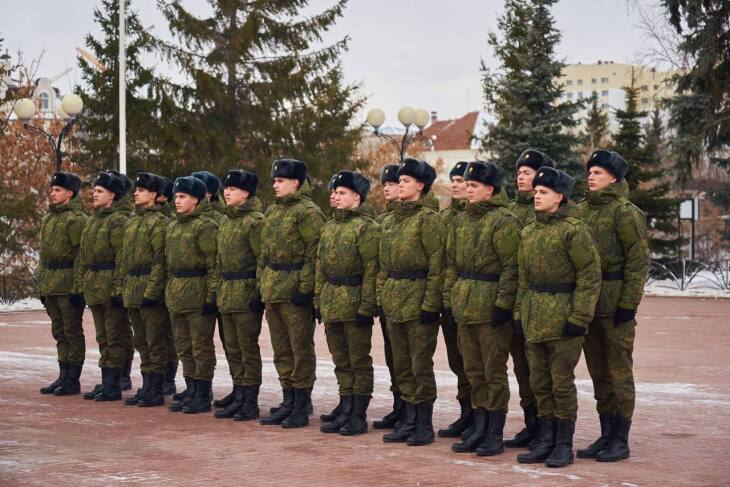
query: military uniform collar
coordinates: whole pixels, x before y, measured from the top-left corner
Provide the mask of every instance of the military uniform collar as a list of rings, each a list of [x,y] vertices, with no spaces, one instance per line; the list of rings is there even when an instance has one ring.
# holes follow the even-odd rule
[[[534,193],[531,191],[518,191],[515,197],[515,202],[522,205],[533,204],[534,198]]]
[[[586,201],[591,205],[605,205],[621,197],[622,189],[620,183],[613,183],[608,186],[600,190],[593,191],[587,190],[586,195]]]
[[[567,204],[565,205],[561,205],[556,212],[553,213],[537,211],[535,213],[535,219],[537,222],[550,224],[554,222],[565,218],[569,216],[570,212]]]

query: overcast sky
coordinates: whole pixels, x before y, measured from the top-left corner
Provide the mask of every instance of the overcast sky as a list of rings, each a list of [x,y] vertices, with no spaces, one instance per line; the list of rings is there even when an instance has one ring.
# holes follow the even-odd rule
[[[343,17],[327,36],[327,41],[350,36],[350,50],[342,57],[347,81],[362,83],[362,93],[368,97],[368,108],[379,107],[386,111],[387,124],[396,124],[396,112],[401,105],[409,105],[438,111],[440,119],[459,116],[468,111],[482,108],[479,67],[481,58],[494,67],[493,54],[486,42],[487,33],[496,27],[496,19],[503,6],[503,0],[350,0]],[[91,14],[98,0],[26,0],[22,2],[1,0],[0,35],[13,56],[17,50],[22,50],[26,58],[33,58],[45,51],[38,75],[52,77],[69,67],[74,69],[55,84],[64,93],[68,92],[80,76],[75,59],[75,47],[83,47],[85,33],[98,31]],[[563,38],[557,52],[569,63],[608,60],[619,62],[634,62],[640,59],[641,46],[646,44],[639,22],[639,8],[649,8],[657,0],[562,0],[552,9]],[[157,32],[166,32],[166,24],[157,9],[155,0],[133,0],[133,8],[138,11],[144,25]],[[185,5],[195,12],[207,12],[207,0],[185,0]],[[310,12],[319,11],[332,4],[334,0],[311,0]]]

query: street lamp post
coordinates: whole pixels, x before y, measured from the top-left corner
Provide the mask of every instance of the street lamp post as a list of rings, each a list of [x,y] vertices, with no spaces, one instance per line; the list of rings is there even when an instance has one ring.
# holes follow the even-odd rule
[[[414,109],[408,106],[404,106],[398,112],[398,120],[406,128],[402,138],[400,141],[394,136],[380,132],[379,129],[383,124],[385,120],[385,114],[382,109],[376,108],[370,111],[367,116],[367,123],[373,127],[375,136],[384,138],[393,144],[399,156],[399,163],[403,161],[408,146],[417,138],[422,135],[423,128],[428,124],[430,117],[429,111],[422,109]],[[419,130],[413,134],[409,129],[414,125]]]
[[[36,111],[36,105],[33,100],[26,98],[21,99],[17,101],[14,110],[17,117],[23,121],[24,128],[41,133],[45,136],[53,148],[55,156],[56,171],[60,171],[63,153],[62,150],[62,143],[64,138],[69,132],[76,121],[76,117],[80,114],[83,108],[83,102],[80,96],[73,94],[68,94],[62,100],[60,114],[67,122],[56,138],[42,128],[34,126],[29,123]]]

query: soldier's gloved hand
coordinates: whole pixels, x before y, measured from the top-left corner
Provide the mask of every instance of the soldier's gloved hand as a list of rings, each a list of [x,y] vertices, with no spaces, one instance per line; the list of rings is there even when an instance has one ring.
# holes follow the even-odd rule
[[[211,303],[205,303],[203,307],[202,313],[205,315],[211,315],[216,314],[218,313],[218,309],[215,303]]]
[[[43,306],[45,306],[45,302],[46,302],[45,296],[41,295],[40,294],[39,299]]]
[[[363,315],[359,313],[358,312],[355,322],[356,326],[365,327],[369,326],[373,326],[374,322],[373,317],[371,316]]]
[[[298,306],[304,306],[311,305],[313,301],[313,294],[308,294],[302,293],[297,291],[293,294],[292,299],[292,303]]]
[[[112,307],[119,308],[123,307],[123,301],[122,296],[111,296],[110,299],[110,304]]]
[[[440,313],[436,312],[432,312],[424,310],[420,310],[420,320],[422,323],[429,324],[437,322],[440,316]]]
[[[442,314],[443,319],[445,324],[452,326],[455,325],[455,321],[452,310],[451,308],[445,308]]]
[[[83,294],[70,294],[69,299],[70,304],[74,307],[79,308],[85,308],[86,303]]]
[[[265,305],[261,298],[261,296],[257,294],[249,303],[249,309],[253,312],[259,314],[263,313],[264,309],[265,309]]]
[[[143,298],[142,302],[141,307],[153,307],[157,305],[158,304],[158,300],[157,299]]]
[[[634,319],[636,314],[636,309],[629,309],[617,307],[615,311],[614,318],[614,323],[616,327],[622,324],[630,321]]]
[[[577,337],[582,336],[586,334],[586,328],[569,322],[563,324],[562,337]]]
[[[505,323],[511,320],[512,316],[512,311],[497,306],[493,306],[492,313],[492,326],[497,326]]]
[[[315,308],[314,311],[314,316],[317,323],[320,324],[322,323],[322,318],[321,313],[319,308]]]
[[[517,336],[524,337],[524,332],[521,320],[515,320],[513,323],[513,335]]]

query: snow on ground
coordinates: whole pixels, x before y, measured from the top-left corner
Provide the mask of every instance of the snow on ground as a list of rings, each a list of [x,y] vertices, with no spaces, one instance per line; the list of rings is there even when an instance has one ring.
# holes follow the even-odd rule
[[[0,312],[28,311],[29,310],[43,310],[44,308],[43,304],[37,299],[33,298],[29,298],[10,303],[4,303],[0,302]]]

